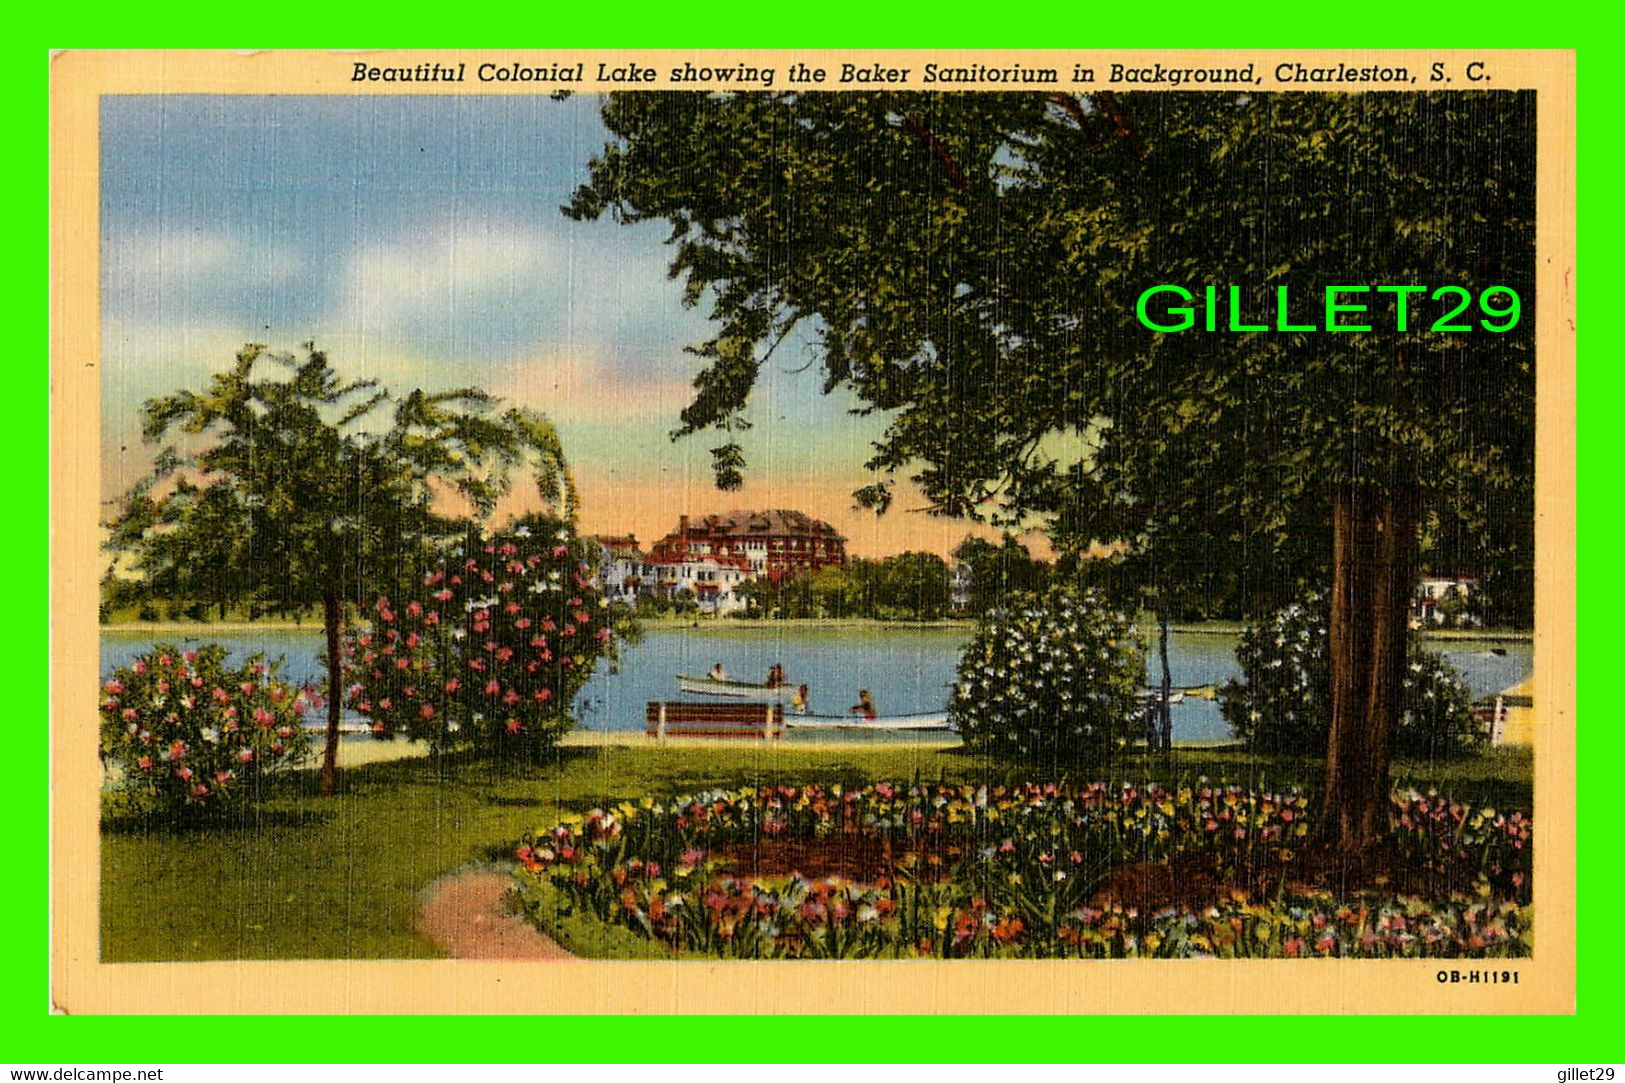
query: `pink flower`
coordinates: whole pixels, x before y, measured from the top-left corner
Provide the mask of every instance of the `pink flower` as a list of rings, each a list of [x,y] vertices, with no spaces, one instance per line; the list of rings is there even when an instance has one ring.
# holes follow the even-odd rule
[[[484,688],[485,695],[497,695],[501,690],[501,686],[498,680],[493,678],[487,682]]]
[[[239,761],[243,763],[250,763],[254,760],[255,754],[252,748],[244,748],[239,752],[238,757]]]
[[[147,671],[146,661],[138,660],[134,663],[133,668],[134,672],[139,675],[144,675]]]
[[[426,703],[421,707],[420,712],[421,717],[426,720],[434,718],[435,712],[435,708],[431,705]]]
[[[407,612],[409,616],[416,617],[420,616],[422,612],[422,607],[415,599],[407,604]]]
[[[115,695],[121,694],[125,689],[124,683],[115,678],[108,681],[104,686],[104,690],[109,693]]]

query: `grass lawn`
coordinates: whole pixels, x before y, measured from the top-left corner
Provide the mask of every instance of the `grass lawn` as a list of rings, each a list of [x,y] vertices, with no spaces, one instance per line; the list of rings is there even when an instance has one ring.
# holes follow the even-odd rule
[[[647,794],[667,796],[708,788],[805,781],[860,783],[880,779],[1002,782],[1039,778],[1043,773],[997,766],[957,750],[903,747],[805,750],[790,748],[659,748],[650,746],[565,749],[552,766],[499,775],[480,764],[453,763],[441,778],[427,759],[376,763],[343,771],[339,796],[317,798],[313,771],[277,780],[271,797],[238,821],[162,828],[120,813],[117,797],[109,797],[103,825],[101,947],[103,961],[427,957],[434,951],[412,931],[422,894],[441,876],[472,863],[509,860],[513,843],[527,830],[552,826],[558,815]],[[1168,781],[1205,776],[1252,785],[1318,789],[1322,764],[1311,760],[1258,759],[1236,750],[1188,749],[1167,758],[1140,756],[1122,762],[1108,777]],[[1527,749],[1504,749],[1453,764],[1397,763],[1395,780],[1436,786],[1460,800],[1492,802],[1503,808],[1531,809],[1532,759]]]

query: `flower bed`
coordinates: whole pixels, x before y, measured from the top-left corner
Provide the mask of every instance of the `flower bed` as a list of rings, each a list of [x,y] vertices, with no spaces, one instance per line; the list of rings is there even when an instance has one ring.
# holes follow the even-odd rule
[[[596,810],[524,839],[517,850],[519,895],[531,918],[544,926],[562,910],[630,929],[677,952],[747,958],[1340,956],[1345,957],[1458,957],[1524,955],[1530,950],[1530,821],[1521,814],[1469,808],[1431,793],[1401,792],[1394,796],[1395,841],[1378,868],[1359,870],[1372,886],[1335,895],[1321,882],[1348,883],[1347,865],[1328,876],[1303,794],[1254,791],[1200,781],[1177,788],[1054,784],[1009,787],[876,784],[862,788],[773,786]],[[1148,870],[1162,869],[1179,890],[1160,897]]]

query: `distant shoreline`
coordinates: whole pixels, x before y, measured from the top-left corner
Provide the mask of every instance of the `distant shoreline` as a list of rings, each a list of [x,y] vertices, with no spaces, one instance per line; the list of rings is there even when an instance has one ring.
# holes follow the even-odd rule
[[[800,629],[906,630],[974,630],[977,621],[967,618],[928,621],[882,620],[867,618],[795,618],[772,620],[738,620],[709,618],[698,620],[644,619],[639,622],[644,629],[757,632]],[[128,620],[98,625],[103,633],[200,638],[215,633],[321,633],[321,625],[315,622],[297,623],[287,620],[211,622],[171,621],[144,622]],[[1530,643],[1534,637],[1533,631],[1494,629],[1424,629],[1422,638],[1437,642],[1496,641]],[[1174,623],[1169,629],[1178,634],[1238,638],[1247,626],[1237,621]]]

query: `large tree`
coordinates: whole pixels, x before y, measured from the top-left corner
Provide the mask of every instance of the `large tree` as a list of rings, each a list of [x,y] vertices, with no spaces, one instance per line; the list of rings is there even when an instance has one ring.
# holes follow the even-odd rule
[[[575,493],[557,436],[548,421],[524,409],[504,408],[478,388],[392,396],[368,380],[344,381],[313,343],[298,357],[249,344],[202,389],[148,400],[143,436],[151,442],[174,441],[159,450],[152,473],[130,492],[112,526],[111,545],[134,553],[143,591],[161,597],[227,603],[247,602],[272,613],[295,613],[321,606],[326,645],[328,716],[320,790],[334,793],[341,705],[340,640],[347,606],[414,580],[437,539],[460,536],[463,516],[486,517],[511,490],[517,468],[532,467],[540,499],[566,516],[575,515]]]
[[[680,431],[720,430],[718,483],[736,485],[745,462],[737,440],[758,368],[797,323],[813,329],[829,387],[844,386],[888,419],[870,466],[910,473],[939,512],[1016,524],[1042,513],[1060,534],[1093,526],[1077,509],[1100,494],[1141,508],[1126,519],[1166,530],[1159,507],[1189,502],[1145,489],[1170,459],[1205,459],[1192,484],[1208,485],[1209,519],[1236,522],[1249,573],[1320,552],[1333,590],[1333,726],[1328,758],[1328,820],[1343,846],[1361,848],[1385,834],[1389,754],[1420,521],[1437,506],[1476,500],[1480,511],[1454,519],[1499,527],[1485,502],[1519,506],[1532,476],[1533,98],[1523,94],[859,94],[611,95],[602,112],[612,136],[566,212],[581,218],[665,219],[688,301],[710,304],[716,335],[692,349],[707,362]],[[1406,332],[1150,332],[1134,315],[1140,291],[1155,284],[1239,286],[1247,323],[1286,286],[1301,305],[1329,285],[1510,286],[1522,295],[1527,315],[1511,333],[1431,334],[1436,308],[1416,303]],[[884,509],[890,481],[860,491],[860,499]]]

